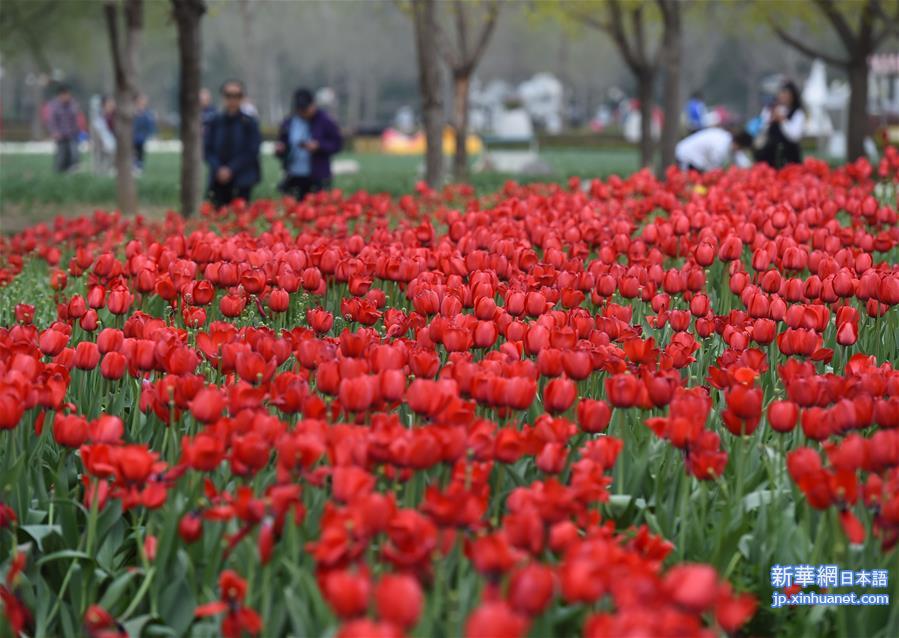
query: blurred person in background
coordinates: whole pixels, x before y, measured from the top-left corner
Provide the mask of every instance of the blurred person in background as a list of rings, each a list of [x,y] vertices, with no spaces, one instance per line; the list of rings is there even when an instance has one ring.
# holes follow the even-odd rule
[[[135,156],[134,160],[136,169],[142,172],[145,162],[145,146],[147,141],[156,134],[156,119],[154,114],[148,105],[148,100],[145,94],[140,94],[136,101],[136,109],[133,126],[134,132],[134,140],[133,140]]]
[[[257,120],[240,109],[244,98],[244,86],[239,80],[228,80],[222,85],[223,109],[211,119],[205,132],[204,143],[205,158],[209,166],[209,198],[216,207],[227,205],[237,198],[249,201],[252,189],[261,179],[259,156],[261,136]]]
[[[240,107],[242,112],[258,120],[259,120],[259,115],[258,110],[251,98],[246,94],[246,89],[244,89],[244,97]]]
[[[201,110],[201,117],[203,136],[205,138],[208,125],[216,115],[217,111],[212,101],[212,96],[210,91],[204,87],[199,91],[199,98]]]
[[[685,112],[687,129],[691,134],[706,127],[708,115],[707,108],[701,92],[695,91],[691,96],[686,105]]]
[[[696,132],[686,137],[677,144],[675,151],[676,160],[681,170],[694,170],[702,172],[724,167],[727,163],[731,162],[738,166],[745,167],[751,164],[746,153],[752,146],[752,137],[744,130],[733,132],[717,127],[709,127]]]
[[[116,127],[116,112],[117,106],[114,97],[106,95],[101,98],[101,106],[102,116],[106,123],[108,130],[114,134]]]
[[[333,88],[325,86],[314,93],[314,100],[318,108],[333,113],[337,112],[338,103],[337,102],[337,95]]]
[[[114,102],[111,97],[95,95],[90,99],[90,127],[89,125],[91,148],[92,170],[97,175],[112,175],[114,171],[114,158],[117,141],[111,123],[110,113],[114,111]]]
[[[338,126],[324,110],[318,107],[311,90],[300,88],[295,91],[293,99],[294,113],[281,123],[275,149],[275,155],[281,160],[285,176],[279,187],[284,194],[292,196],[301,201],[307,194],[330,188],[332,176],[331,165],[331,157],[342,149],[342,138]]]
[[[798,86],[793,81],[787,81],[782,86],[773,104],[761,112],[760,133],[755,142],[756,151],[755,156],[756,161],[763,162],[777,168],[793,163],[801,163],[802,157],[800,142],[804,131],[806,116]]]
[[[76,167],[79,161],[78,143],[81,131],[79,124],[80,109],[68,86],[61,83],[57,88],[56,97],[50,102],[47,115],[47,126],[50,134],[56,144],[56,152],[54,164],[55,171],[66,172]]]

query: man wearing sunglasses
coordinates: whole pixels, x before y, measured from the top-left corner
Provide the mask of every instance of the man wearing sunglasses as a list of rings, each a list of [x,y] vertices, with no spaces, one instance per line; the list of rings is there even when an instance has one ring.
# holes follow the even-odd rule
[[[286,176],[279,186],[282,192],[301,201],[307,194],[329,189],[331,184],[331,157],[340,151],[342,146],[342,137],[338,126],[324,110],[318,107],[311,91],[300,87],[294,93],[293,101],[294,113],[285,119],[280,126],[278,140],[275,145],[275,154],[281,161]]]
[[[217,208],[226,205],[239,198],[249,202],[252,189],[261,179],[259,156],[261,136],[257,120],[241,110],[241,106],[244,96],[243,84],[236,80],[228,80],[222,85],[223,109],[212,118],[206,129],[204,143],[205,158],[209,166],[209,198]]]

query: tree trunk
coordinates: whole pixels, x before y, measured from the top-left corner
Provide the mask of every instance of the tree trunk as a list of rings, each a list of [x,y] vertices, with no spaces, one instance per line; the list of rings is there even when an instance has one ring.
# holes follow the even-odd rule
[[[181,163],[181,207],[183,216],[188,217],[195,212],[200,198],[200,188],[202,172],[202,155],[201,116],[199,94],[201,86],[201,41],[200,20],[206,9],[205,0],[172,0],[173,12],[177,27],[180,70],[179,103],[181,117],[180,134],[182,144]]]
[[[116,111],[115,120],[116,150],[115,162],[116,166],[117,199],[119,208],[125,215],[132,215],[136,213],[138,206],[136,185],[134,175],[133,125],[137,95],[136,76],[136,59],[143,12],[142,0],[124,0],[124,20],[125,26],[124,43],[120,42],[118,3],[114,0],[108,0],[104,6],[115,80]]]
[[[663,110],[664,120],[661,135],[661,162],[659,168],[659,177],[663,177],[666,169],[675,162],[675,150],[680,130],[680,92],[682,41],[682,25],[678,0],[663,0],[663,11],[664,27],[662,46],[662,66],[665,76],[663,92]]]
[[[455,150],[453,164],[453,171],[454,181],[462,183],[468,180],[468,162],[467,141],[469,130],[469,110],[470,76],[463,73],[453,75],[453,92],[455,132]]]
[[[441,78],[436,40],[437,29],[435,0],[413,0],[412,8],[414,20],[419,83],[426,142],[425,173],[425,181],[432,188],[441,187],[443,180],[442,130],[443,118],[443,108],[441,94]]]
[[[640,115],[641,115],[641,134],[639,147],[641,167],[651,167],[653,162],[654,142],[652,132],[653,97],[654,79],[654,71],[645,68],[636,74]]]
[[[852,161],[865,156],[864,141],[868,131],[868,69],[866,57],[862,57],[850,63],[847,69],[850,88],[850,95],[848,109],[847,160]]]

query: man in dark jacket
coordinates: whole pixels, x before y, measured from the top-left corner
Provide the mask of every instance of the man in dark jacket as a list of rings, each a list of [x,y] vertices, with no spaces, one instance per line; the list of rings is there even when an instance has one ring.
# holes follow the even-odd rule
[[[139,170],[143,170],[145,159],[145,150],[146,144],[149,140],[156,132],[156,119],[154,113],[149,107],[146,95],[140,94],[137,99],[135,106],[135,113],[133,122],[134,152],[135,167]]]
[[[204,146],[205,158],[210,170],[209,185],[209,195],[213,204],[218,207],[226,205],[239,198],[249,201],[252,188],[260,181],[261,175],[259,156],[261,136],[257,120],[241,111],[241,104],[244,92],[242,82],[230,80],[223,84],[221,92],[224,100],[224,108],[211,119],[205,133]]]
[[[300,88],[293,94],[294,114],[284,120],[280,126],[278,141],[275,146],[275,155],[281,159],[286,176],[280,186],[282,192],[301,200],[309,193],[329,189],[331,182],[331,156],[339,152],[342,146],[342,138],[338,127],[332,119],[316,105],[312,93],[307,89]]]
[[[56,143],[55,169],[59,172],[65,172],[74,168],[79,162],[78,141],[81,130],[78,120],[80,115],[79,108],[72,95],[67,85],[58,85],[56,98],[49,103],[49,115],[47,124],[51,135]]]

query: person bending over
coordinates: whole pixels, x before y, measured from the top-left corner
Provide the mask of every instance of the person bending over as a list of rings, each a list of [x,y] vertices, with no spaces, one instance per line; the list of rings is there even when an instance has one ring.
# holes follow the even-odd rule
[[[752,137],[744,131],[732,133],[725,129],[717,127],[709,127],[696,132],[681,140],[677,145],[675,151],[675,158],[682,170],[695,170],[702,172],[720,168],[731,162],[739,166],[747,166],[751,163],[745,153],[752,147]]]

